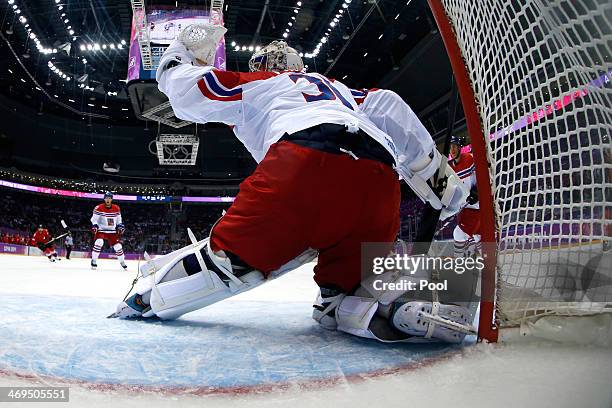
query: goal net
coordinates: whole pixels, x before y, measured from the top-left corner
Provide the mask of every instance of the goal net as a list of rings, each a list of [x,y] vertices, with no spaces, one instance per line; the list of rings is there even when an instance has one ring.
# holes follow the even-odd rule
[[[475,158],[483,226],[483,241],[494,242],[494,263],[483,274],[483,301],[481,305],[480,336],[495,341],[498,328],[519,325],[547,315],[577,316],[612,312],[612,146],[610,140],[612,136],[612,3],[608,0],[491,0],[486,2],[458,0],[428,0],[449,55],[463,104]]]

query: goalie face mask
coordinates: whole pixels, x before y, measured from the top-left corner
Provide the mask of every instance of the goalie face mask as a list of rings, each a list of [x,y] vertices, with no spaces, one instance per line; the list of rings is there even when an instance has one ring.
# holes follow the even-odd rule
[[[274,41],[260,50],[255,52],[249,61],[249,68],[252,72],[259,71],[272,71],[276,72],[287,71],[296,71],[300,72],[304,70],[304,64],[297,50],[288,46],[286,42],[282,41]]]

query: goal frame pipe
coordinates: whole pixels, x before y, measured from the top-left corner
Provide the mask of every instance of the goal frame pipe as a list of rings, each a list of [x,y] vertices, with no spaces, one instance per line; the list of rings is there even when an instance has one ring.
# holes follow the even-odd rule
[[[484,266],[481,279],[481,298],[478,331],[479,339],[497,343],[498,337],[498,329],[495,306],[496,286],[497,243],[495,229],[495,217],[491,184],[489,177],[489,164],[487,158],[486,142],[485,135],[482,128],[475,95],[456,37],[441,0],[427,0],[446,49],[462,103],[474,156],[475,167],[481,217],[481,236],[484,252]]]

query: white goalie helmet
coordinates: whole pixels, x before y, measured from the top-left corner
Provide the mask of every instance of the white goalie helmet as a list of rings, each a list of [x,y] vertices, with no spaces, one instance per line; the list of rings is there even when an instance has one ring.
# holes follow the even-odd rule
[[[304,64],[297,50],[291,47],[284,41],[277,40],[272,42],[253,54],[249,61],[249,69],[252,71],[273,71],[277,72],[284,71],[298,71],[300,72],[304,70]]]

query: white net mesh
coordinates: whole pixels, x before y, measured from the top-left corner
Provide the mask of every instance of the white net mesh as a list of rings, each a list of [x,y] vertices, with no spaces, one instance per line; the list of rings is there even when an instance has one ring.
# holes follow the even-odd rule
[[[612,134],[612,36],[611,32],[612,4],[609,0],[564,1],[520,0],[493,0],[489,1],[441,0],[454,31],[475,93],[486,143],[499,239],[497,294],[498,317],[502,326],[518,324],[528,318],[551,314],[574,315],[612,311],[612,255],[609,250],[612,237],[612,155],[610,138]]]

